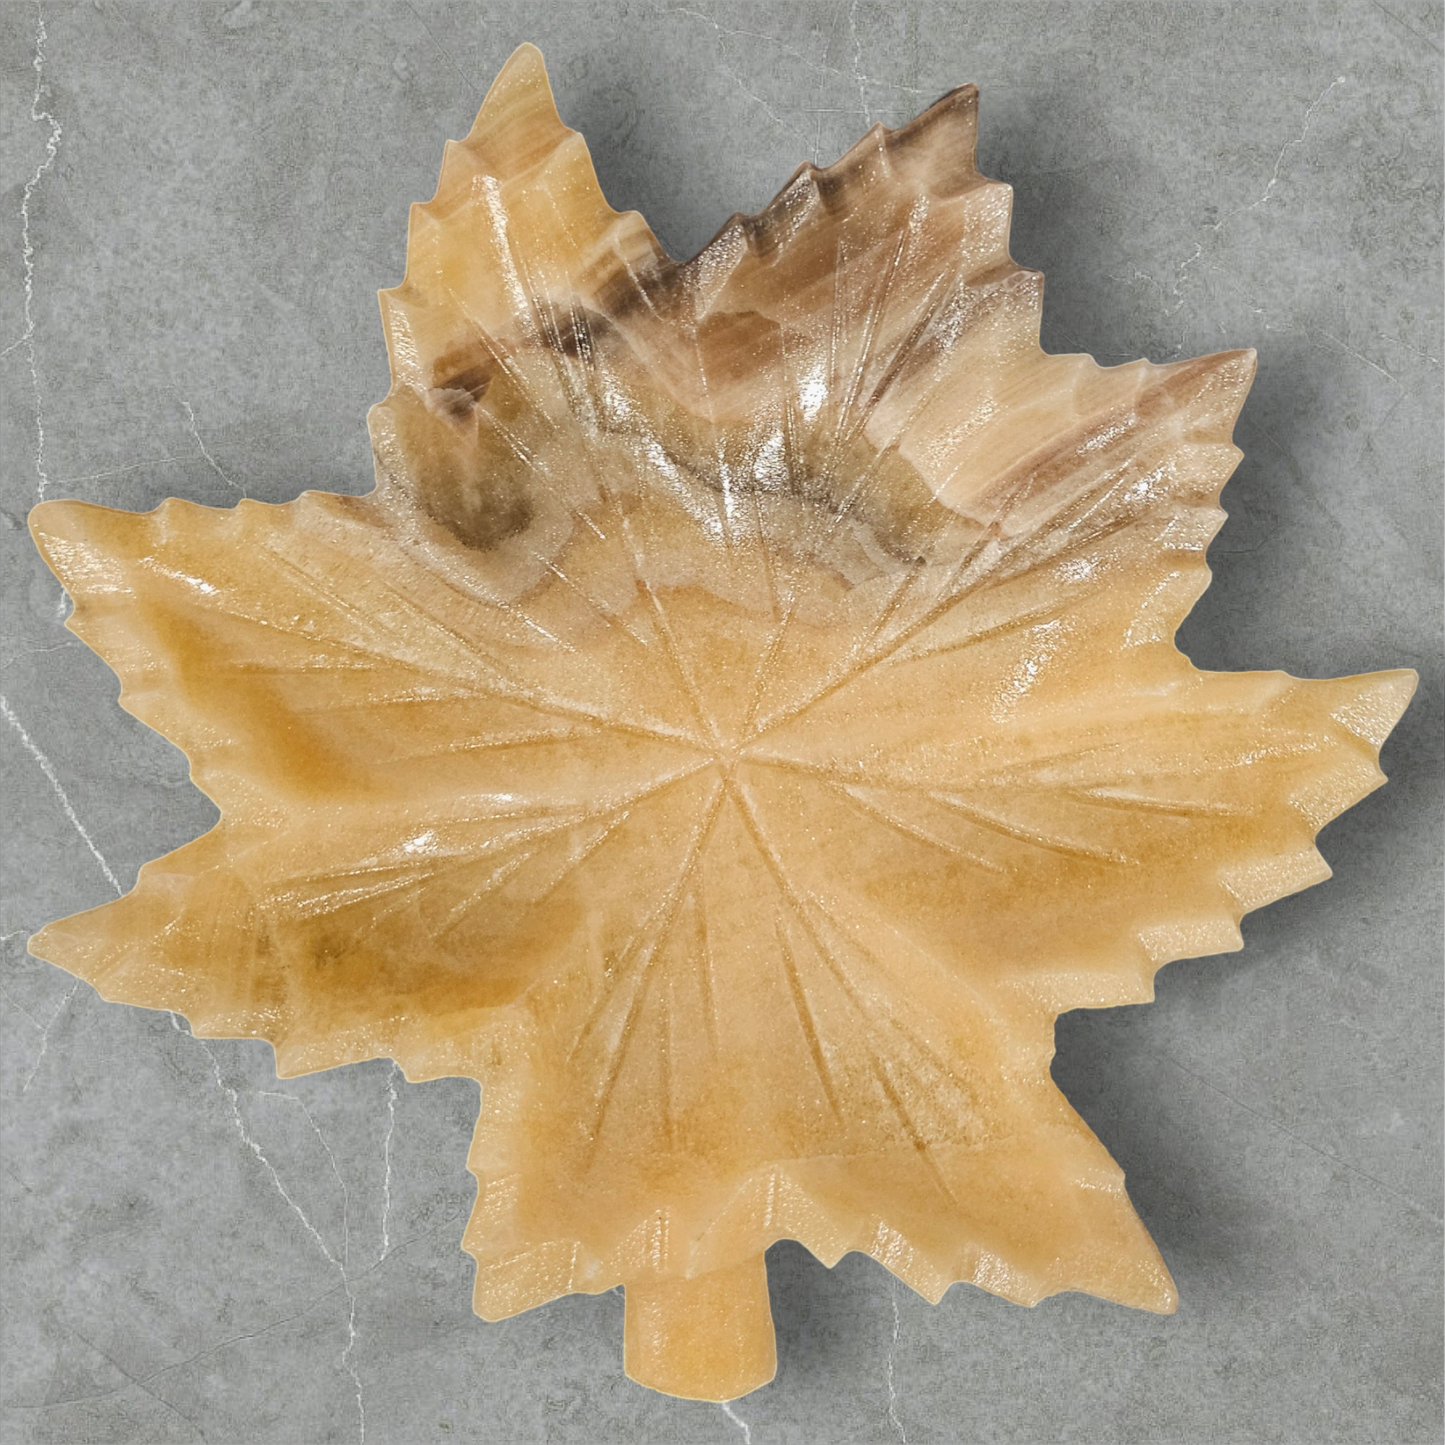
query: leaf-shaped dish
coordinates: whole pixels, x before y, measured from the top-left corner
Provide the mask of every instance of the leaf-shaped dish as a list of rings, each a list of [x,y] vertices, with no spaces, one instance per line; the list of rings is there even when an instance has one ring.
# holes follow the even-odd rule
[[[898,132],[877,128],[831,168],[803,167],[760,216],[734,218],[692,262],[672,263],[639,216],[606,206],[582,139],[559,122],[538,52],[525,46],[506,64],[465,143],[449,145],[436,197],[413,210],[406,280],[382,298],[394,386],[371,416],[377,491],[217,510],[172,500],[146,515],[49,502],[31,514],[37,544],[76,602],[71,624],[121,675],[123,706],[183,748],[222,819],[205,837],[148,866],[126,898],[43,929],[31,947],[117,1000],[184,1012],[198,1035],[267,1038],[286,1076],[390,1054],[412,1079],[459,1073],[482,1081],[482,1110],[469,1163],[480,1184],[464,1246],[477,1258],[476,1310],[494,1320],[570,1292],[626,1286],[626,1364],[634,1379],[673,1394],[729,1400],[766,1381],[775,1367],[763,1251],[792,1236],[826,1262],[863,1249],[932,1301],[961,1279],[1025,1304],[1067,1289],[1167,1312],[1174,1287],[1107,1154],[1049,1079],[1057,1013],[1145,1000],[1163,962],[1238,947],[1242,913],[1326,877],[1314,833],[1382,781],[1376,754],[1415,686],[1409,671],[1330,681],[1199,672],[1171,641],[1201,590],[1253,357],[1240,351],[1167,366],[1045,355],[1037,344],[1042,280],[1008,257],[1009,191],[974,168],[975,90],[957,89]]]

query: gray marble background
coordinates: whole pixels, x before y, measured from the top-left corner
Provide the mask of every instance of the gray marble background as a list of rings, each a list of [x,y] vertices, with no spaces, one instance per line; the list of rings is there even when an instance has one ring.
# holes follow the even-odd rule
[[[6,4],[0,11],[0,386],[3,957],[4,1442],[486,1442],[1435,1441],[1441,1432],[1441,8],[1439,3],[1201,4],[262,4]],[[1249,918],[1244,952],[1165,969],[1154,1006],[1065,1016],[1058,1026],[1057,1080],[1118,1159],[1183,1295],[1167,1320],[1068,1295],[1026,1311],[964,1286],[933,1308],[855,1255],[830,1272],[789,1243],[770,1253],[781,1362],[776,1382],[726,1409],[649,1394],[621,1375],[622,1299],[572,1297],[500,1325],[474,1318],[460,1233],[475,1187],[463,1164],[478,1097],[468,1081],[406,1085],[385,1061],[278,1084],[267,1046],[193,1040],[166,1016],[111,1004],[24,951],[30,930],[130,887],[141,863],[201,833],[215,817],[175,749],[115,707],[116,678],[61,626],[66,604],[23,529],[38,494],[144,510],[171,494],[215,504],[371,486],[364,411],[388,386],[374,291],[402,275],[407,203],[431,195],[445,138],[464,134],[495,71],[523,38],[544,47],[564,119],[586,132],[609,200],[642,210],[674,254],[692,254],[733,209],[758,209],[803,158],[832,159],[877,119],[895,125],[960,81],[982,87],[982,167],[1016,187],[1015,256],[1048,273],[1044,344],[1113,361],[1256,346],[1260,373],[1237,434],[1248,456],[1224,494],[1231,518],[1211,552],[1216,579],[1180,637],[1200,665],[1328,675],[1409,664],[1423,686],[1384,757],[1392,782],[1324,833],[1334,880]]]

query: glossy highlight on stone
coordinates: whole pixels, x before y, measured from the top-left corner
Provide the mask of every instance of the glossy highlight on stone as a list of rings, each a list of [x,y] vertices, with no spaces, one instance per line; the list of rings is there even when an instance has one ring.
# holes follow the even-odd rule
[[[524,45],[501,72],[466,142],[448,145],[437,196],[412,211],[406,280],[381,298],[394,385],[371,415],[377,490],[219,509],[173,500],[144,515],[55,501],[31,513],[35,542],[76,603],[70,626],[117,671],[125,707],[181,747],[222,818],[209,834],[146,867],[127,897],[43,929],[30,946],[115,1000],[184,1013],[199,1036],[266,1038],[284,1076],[390,1055],[412,1080],[458,1073],[481,1081],[482,1108],[469,1160],[479,1191],[463,1245],[477,1258],[476,1311],[495,1320],[569,1293],[626,1286],[625,1365],[635,1380],[673,1394],[727,1401],[767,1381],[776,1366],[763,1251],[793,1237],[827,1263],[862,1249],[932,1301],[960,1280],[1026,1304],[1065,1289],[1168,1312],[1175,1290],[1110,1158],[1049,1079],[1057,1013],[1147,1000],[1163,962],[1237,948],[1242,913],[1327,877],[1314,834],[1382,781],[1377,752],[1414,690],[1408,670],[1328,681],[1197,671],[1172,642],[1202,588],[1253,355],[1112,367],[1038,348],[1042,280],[1008,257],[1009,191],[974,167],[976,91],[957,89],[899,131],[875,130],[830,168],[803,167],[758,217],[735,216],[693,261],[673,263],[638,215],[607,207],[582,139],[559,121],[538,52]]]

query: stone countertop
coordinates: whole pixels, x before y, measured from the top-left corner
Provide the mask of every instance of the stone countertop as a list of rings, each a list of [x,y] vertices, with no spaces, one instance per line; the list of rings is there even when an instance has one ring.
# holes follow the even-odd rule
[[[409,4],[242,4],[11,4],[0,10],[5,279],[0,284],[0,587],[4,1280],[3,1438],[7,1442],[654,1442],[1437,1441],[1441,1416],[1441,6],[1433,0],[1348,4]],[[388,387],[374,292],[402,276],[407,203],[431,195],[445,138],[464,135],[494,73],[522,39],[543,47],[564,120],[584,132],[611,203],[642,210],[672,254],[691,255],[733,210],[757,210],[803,159],[832,160],[876,120],[896,126],[958,82],[981,87],[981,168],[1015,186],[1014,256],[1047,274],[1043,345],[1113,362],[1257,347],[1260,371],[1236,435],[1247,456],[1224,493],[1230,519],[1209,553],[1216,579],[1179,636],[1200,666],[1325,676],[1412,665],[1422,686],[1382,759],[1392,781],[1322,834],[1333,880],[1247,918],[1242,953],[1168,966],[1152,1006],[1064,1016],[1054,1076],[1126,1171],[1132,1198],[1176,1277],[1183,1304],[1166,1319],[1067,1294],[1027,1311],[962,1285],[931,1307],[859,1255],[829,1272],[794,1244],[769,1253],[780,1366],[774,1383],[728,1407],[664,1399],[621,1374],[621,1297],[571,1297],[498,1325],[471,1314],[472,1262],[459,1247],[475,1184],[463,1167],[478,1091],[460,1079],[410,1086],[384,1061],[278,1083],[267,1045],[193,1039],[172,1016],[114,1005],[24,951],[30,931],[130,887],[141,864],[203,832],[216,816],[173,747],[116,707],[116,677],[62,626],[67,604],[23,528],[40,494],[144,510],[173,495],[217,505],[371,487],[365,411]]]

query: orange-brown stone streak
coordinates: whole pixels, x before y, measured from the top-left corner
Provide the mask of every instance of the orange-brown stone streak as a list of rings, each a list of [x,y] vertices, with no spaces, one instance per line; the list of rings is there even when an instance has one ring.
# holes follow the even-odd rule
[[[1063,1010],[1144,1001],[1163,962],[1237,948],[1242,913],[1325,878],[1316,831],[1383,781],[1376,756],[1416,683],[1406,670],[1328,681],[1197,671],[1172,641],[1201,591],[1253,355],[1109,367],[1039,349],[1041,279],[1008,257],[1010,191],[974,168],[975,91],[958,89],[898,132],[876,129],[827,171],[804,167],[760,216],[734,218],[692,262],[669,260],[639,216],[607,207],[582,139],[559,122],[538,52],[523,46],[499,76],[467,141],[449,145],[436,197],[413,210],[405,281],[381,297],[394,385],[371,415],[377,490],[216,509],[173,500],[145,515],[52,501],[31,514],[35,541],[76,603],[70,626],[120,674],[123,706],[184,749],[222,819],[206,836],[147,866],[126,898],[44,928],[31,948],[120,1001],[183,1012],[198,1035],[267,1038],[287,1076],[388,1055],[414,1080],[458,1073],[481,1081],[482,1110],[469,1162],[480,1186],[464,1246],[477,1258],[476,1311],[494,1320],[568,1293],[626,1285],[628,1373],[671,1394],[728,1400],[770,1379],[775,1361],[763,1253],[777,1238],[797,1238],[826,1263],[863,1249],[932,1301],[961,1279],[1025,1304],[1070,1289],[1161,1312],[1176,1305],[1170,1275],[1125,1196],[1122,1173],[1050,1081],[1055,1017]]]

